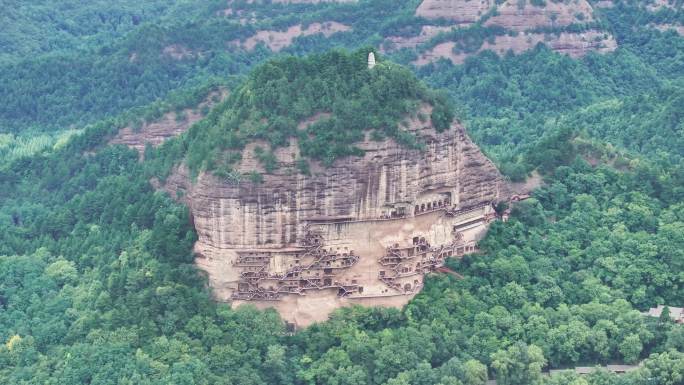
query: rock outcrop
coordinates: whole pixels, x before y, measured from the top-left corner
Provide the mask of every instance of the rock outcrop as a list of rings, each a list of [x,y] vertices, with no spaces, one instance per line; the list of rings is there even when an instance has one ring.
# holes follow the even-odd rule
[[[273,3],[282,4],[310,4],[331,3],[347,3],[356,2],[359,0],[270,0],[272,4]],[[247,0],[247,3],[254,3],[254,0]],[[229,1],[230,4],[234,1]]]
[[[300,24],[292,26],[283,31],[269,30],[260,31],[243,41],[232,41],[231,44],[238,46],[250,51],[254,49],[259,43],[263,43],[272,51],[277,52],[291,45],[295,38],[302,36],[309,36],[317,34],[321,34],[328,37],[336,33],[349,31],[351,29],[349,26],[336,22],[335,21],[320,23],[313,23],[304,28]]]
[[[254,13],[247,14],[241,10],[236,10],[231,6],[235,5],[233,0],[229,0],[228,3],[229,7],[216,12],[217,15],[227,17],[237,17],[241,24],[249,24],[257,21]],[[294,4],[324,4],[347,3],[355,3],[359,0],[269,0],[270,3],[287,5]],[[255,0],[247,0],[246,3],[251,4],[255,2]]]
[[[502,55],[509,51],[518,54],[531,49],[541,42],[551,49],[574,58],[583,56],[590,52],[597,52],[602,53],[614,51],[617,47],[617,43],[612,35],[599,31],[591,30],[581,33],[569,33],[565,32],[557,34],[527,33],[520,33],[514,36],[505,35],[496,37],[493,43],[486,41],[475,53],[454,53],[455,42],[447,42],[439,44],[430,50],[421,54],[414,64],[423,65],[445,58],[456,64],[462,64],[468,56],[486,50],[491,50],[497,54]]]
[[[149,144],[154,147],[161,145],[165,140],[179,135],[184,132],[193,124],[203,118],[203,110],[207,110],[219,101],[224,99],[228,94],[227,90],[223,89],[209,94],[207,98],[195,108],[183,110],[181,116],[176,112],[169,112],[165,114],[159,119],[155,121],[143,124],[137,129],[130,125],[121,129],[115,137],[110,140],[109,144],[122,144],[135,149],[142,155],[147,144]]]
[[[238,305],[247,301],[262,307],[274,306],[288,321],[301,325],[323,320],[337,307],[358,303],[385,306],[402,306],[421,289],[424,274],[437,269],[447,256],[458,256],[475,250],[477,241],[484,233],[493,215],[492,203],[506,198],[506,186],[496,168],[469,139],[462,126],[455,122],[448,131],[439,133],[415,117],[405,125],[426,144],[425,150],[410,150],[392,140],[374,141],[369,139],[359,144],[366,155],[339,159],[328,169],[313,163],[311,176],[298,173],[295,166],[300,151],[294,138],[289,146],[275,150],[280,165],[274,173],[264,175],[262,183],[221,180],[209,173],[201,173],[193,183],[186,168],[180,165],[167,180],[164,188],[173,196],[180,196],[190,208],[199,239],[195,247],[197,264],[206,272],[217,299]],[[252,151],[259,143],[251,143],[244,151],[239,172],[260,169]],[[425,106],[424,115],[429,116],[430,109]]]
[[[677,32],[679,35],[684,36],[684,26],[680,25],[672,24],[658,24],[653,26],[655,28],[663,32],[666,32],[671,30]]]
[[[657,11],[664,8],[675,9],[682,8],[682,3],[675,0],[653,0],[645,6],[650,11]]]
[[[615,4],[612,0],[598,0],[600,1],[596,1],[593,5],[593,7],[598,9],[603,8],[612,8],[616,5]]]
[[[179,44],[173,44],[163,48],[162,53],[164,56],[172,58],[176,60],[192,59],[198,57],[203,57],[202,53],[193,51],[183,45]]]
[[[449,32],[454,27],[448,26],[433,26],[427,25],[421,27],[421,31],[419,35],[410,37],[391,36],[387,38],[385,43],[383,44],[385,51],[390,51],[405,48],[415,48],[420,45],[428,42],[428,41],[442,32]]]
[[[310,4],[331,3],[350,3],[359,1],[357,0],[272,0],[273,3],[290,4]]]
[[[416,10],[416,15],[428,19],[448,19],[459,25],[470,25],[476,22],[496,4],[494,0],[424,0]]]
[[[589,3],[585,0],[576,0],[555,2],[553,1],[546,1],[544,6],[536,6],[528,1],[522,3],[517,0],[508,0],[497,7],[497,15],[490,18],[485,22],[485,26],[500,26],[510,30],[523,31],[540,27],[562,27],[578,23],[585,23],[593,21],[593,10]]]
[[[499,4],[485,0],[424,0],[416,10],[416,15],[431,19],[446,19],[455,21],[451,26],[423,26],[420,34],[413,37],[389,36],[386,41],[387,50],[406,48],[418,48],[418,57],[413,63],[420,66],[445,58],[457,64],[463,63],[466,57],[473,55],[484,50],[491,50],[500,55],[510,50],[517,54],[532,48],[539,43],[543,43],[553,50],[575,57],[579,57],[593,51],[603,53],[615,50],[618,46],[610,32],[593,29],[580,32],[572,32],[564,28],[574,25],[586,25],[595,21],[592,6],[585,0],[544,1],[535,3],[529,1],[507,0]],[[437,45],[420,46],[442,32],[454,28],[465,28],[476,22],[480,22],[486,27],[501,27],[507,34],[494,36],[485,41],[479,49],[467,52],[453,52],[459,41],[442,39]]]

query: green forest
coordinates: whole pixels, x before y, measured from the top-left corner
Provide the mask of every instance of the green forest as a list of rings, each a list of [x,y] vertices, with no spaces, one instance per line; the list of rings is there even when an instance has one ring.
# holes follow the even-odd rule
[[[225,1],[68,1],[8,2],[0,38],[0,370],[0,384],[182,385],[319,384],[348,385],[484,385],[493,377],[498,385],[675,385],[684,383],[684,328],[665,315],[655,319],[641,314],[657,304],[684,307],[684,36],[648,27],[650,23],[684,23],[681,4],[650,13],[641,1],[618,1],[613,8],[600,9],[600,23],[615,35],[619,50],[572,59],[540,45],[520,55],[482,52],[457,65],[444,60],[419,68],[410,64],[416,54],[405,50],[384,54],[377,48],[379,65],[372,71],[367,70],[365,53],[389,35],[416,36],[426,21],[413,15],[419,1],[362,0],[357,3],[305,4],[235,1],[234,8],[258,20],[253,25],[215,16],[226,7]],[[429,276],[422,291],[403,309],[354,307],[337,310],[328,321],[292,332],[275,311],[215,303],[206,279],[193,264],[192,246],[197,238],[186,206],[153,187],[149,180],[164,177],[183,159],[194,170],[228,176],[236,152],[252,139],[270,142],[260,158],[267,167],[271,150],[300,134],[304,156],[329,164],[342,157],[360,154],[354,145],[370,124],[376,138],[391,137],[412,148],[421,145],[401,130],[400,119],[422,101],[440,106],[432,120],[443,130],[454,115],[510,181],[522,181],[538,172],[544,181],[528,200],[513,205],[510,220],[492,225],[477,254],[447,262],[464,280],[444,274]],[[135,150],[107,144],[119,129],[133,123],[150,122],[167,113],[196,105],[218,87],[228,87],[231,95],[185,134],[145,153],[143,162]],[[226,42],[251,36],[256,30],[331,19],[354,27],[350,33],[301,37],[278,54],[260,44],[252,51],[226,48]],[[582,376],[571,370],[547,375],[546,370],[612,364],[639,364],[639,368],[621,376],[601,370]],[[178,60],[160,54],[165,46],[180,42],[197,54]],[[331,116],[298,134],[296,122],[319,111]],[[476,25],[459,33],[489,37],[501,32]]]
[[[454,112],[446,97],[428,89],[406,68],[390,63],[380,63],[370,71],[367,65],[368,49],[348,53],[337,51],[311,56],[303,60],[293,57],[270,61],[254,70],[243,84],[221,105],[216,107],[209,116],[190,130],[184,143],[176,146],[187,147],[187,165],[193,170],[213,170],[215,174],[225,176],[231,173],[230,167],[238,160],[246,143],[255,139],[268,142],[270,153],[275,148],[288,145],[290,136],[298,138],[302,156],[323,161],[328,166],[336,159],[360,154],[361,150],[355,147],[354,143],[363,141],[367,128],[373,128],[371,135],[376,141],[390,136],[409,148],[420,148],[421,144],[414,135],[401,128],[399,122],[407,116],[416,115],[422,102],[434,106],[431,116],[421,116],[425,122],[429,118],[437,130],[443,131],[449,127],[454,117]],[[312,124],[299,130],[297,124],[317,114],[328,114]]]

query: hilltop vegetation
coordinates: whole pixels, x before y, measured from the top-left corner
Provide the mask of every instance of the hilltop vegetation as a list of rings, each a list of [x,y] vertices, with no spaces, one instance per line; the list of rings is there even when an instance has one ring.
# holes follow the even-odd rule
[[[26,42],[26,50],[36,56],[17,55],[10,60],[0,61],[0,76],[5,84],[0,95],[0,132],[16,132],[30,128],[53,131],[74,125],[83,125],[117,115],[131,108],[141,107],[167,97],[175,91],[184,90],[237,76],[244,76],[251,68],[274,54],[262,44],[252,51],[235,47],[230,41],[244,40],[261,30],[282,29],[293,24],[332,21],[349,22],[354,29],[350,33],[336,34],[327,39],[321,34],[296,39],[284,52],[301,54],[328,50],[330,46],[356,48],[373,43],[375,31],[395,22],[400,15],[412,15],[411,1],[397,6],[396,2],[388,0],[343,4],[270,4],[239,1],[230,5],[241,13],[230,16],[222,14],[228,5],[225,1],[200,2],[189,0],[178,0],[167,6],[158,1],[134,6],[132,2],[120,2],[121,11],[111,10],[113,6],[100,4],[69,10],[74,16],[62,16],[73,24],[71,34],[49,34],[50,28],[30,19],[45,12],[45,5],[24,5],[18,8],[26,14],[20,18],[32,30],[15,32],[13,28],[20,29],[21,22],[12,22],[5,38],[23,46],[22,41]],[[107,22],[100,23],[95,9],[113,15],[122,14],[120,24],[110,28]],[[47,34],[58,41],[46,48],[29,48],[44,43]],[[178,46],[186,54],[175,57],[167,52]],[[92,43],[83,43],[78,36],[94,34]],[[254,15],[254,22],[244,23],[240,15]],[[137,26],[130,26],[130,20],[144,14]]]
[[[302,156],[321,160],[328,166],[336,159],[362,153],[354,144],[364,140],[367,130],[376,141],[389,136],[409,147],[420,147],[421,143],[398,123],[408,116],[416,116],[423,102],[434,106],[432,116],[421,116],[426,122],[429,118],[439,132],[448,129],[455,115],[444,97],[426,88],[407,68],[394,64],[381,62],[371,71],[367,66],[368,49],[350,53],[335,51],[300,59],[292,57],[267,62],[251,73],[247,81],[241,86],[205,120],[191,129],[187,138],[187,162],[192,170],[209,169],[223,175],[229,174],[231,166],[238,160],[246,143],[258,139],[270,143],[270,149],[288,145],[290,136],[298,139]],[[318,115],[318,120],[304,127],[299,127],[300,122]]]

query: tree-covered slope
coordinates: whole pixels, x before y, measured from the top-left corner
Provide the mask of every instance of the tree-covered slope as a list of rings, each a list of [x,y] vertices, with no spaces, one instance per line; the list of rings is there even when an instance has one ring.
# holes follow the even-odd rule
[[[526,375],[524,384],[542,382],[538,369],[548,363],[551,367],[619,361],[634,362],[653,353],[645,368],[622,378],[607,376],[616,384],[641,384],[643,378],[665,379],[681,374],[682,326],[642,316],[638,311],[660,302],[674,304],[682,298],[682,173],[647,164],[624,172],[604,166],[595,169],[580,159],[556,169],[534,199],[517,206],[509,223],[496,223],[481,245],[483,253],[450,265],[467,278],[459,281],[447,275],[430,278],[424,291],[402,311],[358,308],[342,310],[330,321],[290,335],[274,312],[261,312],[249,307],[232,310],[214,303],[191,262],[191,247],[194,237],[185,209],[153,190],[148,180],[157,173],[155,159],[140,163],[136,152],[122,147],[106,147],[91,155],[87,150],[96,136],[90,131],[54,153],[17,161],[0,173],[0,214],[0,280],[2,339],[0,350],[0,376],[5,383],[32,384],[184,383],[188,384],[335,383],[367,384],[464,383],[480,384],[488,371],[501,377]],[[588,377],[591,384],[601,384],[605,374]]]
[[[275,54],[261,43],[251,50],[241,48],[231,42],[246,40],[260,31],[281,30],[293,25],[335,21],[348,24],[352,31],[328,36],[317,34],[296,38],[284,52],[307,53],[325,51],[332,45],[351,48],[374,43],[376,32],[394,25],[401,16],[411,15],[415,6],[408,2],[398,7],[394,1],[364,1],[360,3],[280,4],[237,1],[229,6],[239,11],[231,15],[223,14],[230,4],[222,1],[179,0],[171,4],[151,3],[133,5],[127,1],[105,6],[101,4],[71,9],[64,3],[65,12],[90,21],[82,26],[86,31],[69,31],[65,37],[58,33],[52,34],[58,47],[32,48],[32,43],[21,44],[21,39],[42,42],[50,27],[31,32],[12,32],[23,27],[41,28],[38,22],[24,22],[45,12],[46,6],[33,4],[17,7],[18,17],[11,20],[4,39],[23,46],[31,55],[19,55],[10,60],[0,61],[0,77],[4,80],[0,95],[0,132],[19,132],[29,128],[54,131],[75,125],[80,126],[167,98],[172,91],[189,90],[213,80],[245,75],[256,64]],[[114,32],[108,23],[100,24],[98,10],[102,10],[104,18],[113,17],[119,12],[109,8],[121,9],[124,14]],[[74,29],[82,25],[61,14],[62,19],[52,14],[59,31],[59,21],[74,24]],[[127,23],[139,14],[146,14],[136,26]],[[178,56],[173,53],[176,47],[187,54]],[[92,42],[80,35],[93,34]],[[252,15],[247,24],[242,15]]]
[[[136,68],[143,76],[134,81],[123,76],[97,90],[114,98],[84,102],[98,83],[115,72],[102,71],[100,78],[79,77],[68,65],[54,73],[53,88],[31,91],[37,106],[20,115],[23,127],[63,118],[68,125],[90,110],[84,121],[97,121],[65,143],[2,161],[0,173],[0,383],[12,384],[480,384],[494,376],[505,384],[677,385],[684,379],[684,329],[666,318],[643,317],[642,312],[659,303],[683,307],[684,269],[684,174],[681,109],[684,39],[673,31],[661,32],[648,26],[652,22],[678,22],[676,10],[649,11],[620,1],[615,7],[601,11],[622,48],[612,54],[573,60],[541,48],[519,56],[483,53],[459,66],[443,63],[420,70],[419,77],[448,90],[470,135],[511,175],[523,179],[532,168],[542,172],[546,182],[530,199],[513,207],[510,221],[494,223],[478,254],[449,264],[465,278],[440,275],[429,278],[423,291],[403,310],[355,308],[341,310],[329,321],[291,334],[274,312],[245,307],[234,310],[211,301],[211,294],[190,261],[194,234],[185,208],[152,188],[150,179],[163,175],[185,153],[198,155],[197,167],[203,166],[202,142],[209,152],[229,145],[207,143],[207,139],[229,137],[230,131],[247,135],[243,127],[228,124],[235,111],[272,117],[305,116],[316,108],[280,112],[237,97],[251,90],[263,91],[261,102],[268,103],[275,96],[292,96],[290,85],[277,86],[288,72],[309,64],[307,59],[281,59],[257,72],[237,92],[185,138],[148,152],[143,163],[135,151],[105,144],[118,129],[136,119],[154,119],[164,110],[203,99],[203,93],[186,95],[182,87],[193,82],[167,76],[180,66],[188,73],[204,73],[198,62],[205,60],[222,74],[230,54],[184,60],[160,68],[156,50],[117,51],[124,69],[132,52],[143,52]],[[540,369],[616,363],[635,363],[645,360],[635,372],[620,376],[602,372],[580,377],[573,373],[542,377]],[[49,78],[27,77],[23,86],[5,66],[6,102]],[[338,58],[357,69],[361,85],[372,80],[363,59],[336,53],[318,57]],[[357,4],[297,6],[306,16],[324,10],[359,10]],[[182,90],[171,99],[119,116],[128,107],[159,99],[177,86]],[[131,91],[158,77],[165,90],[141,95]],[[322,49],[325,38],[306,38],[282,53],[300,52],[307,43]],[[129,93],[142,99],[105,110],[106,104]],[[418,100],[422,94],[411,86],[397,100]],[[90,83],[76,99],[61,87],[80,87]],[[264,125],[259,133],[268,138],[281,129]],[[150,36],[149,46],[163,49],[167,41]],[[271,54],[258,48],[248,65]],[[109,61],[106,50],[83,59]],[[269,5],[243,3],[256,12],[268,11]],[[309,107],[328,103],[303,97]],[[358,18],[381,19],[376,12]],[[313,70],[311,81],[324,75]],[[108,113],[118,117],[98,122]],[[284,13],[282,4],[271,9]]]
[[[602,55],[592,54],[578,60],[555,54],[543,47],[516,56],[510,55],[504,58],[486,52],[470,58],[462,65],[456,66],[445,61],[419,69],[420,77],[433,86],[447,89],[461,109],[464,121],[475,141],[486,149],[501,167],[503,172],[514,179],[520,179],[540,163],[530,164],[520,155],[533,150],[540,139],[562,127],[591,139],[595,139],[648,156],[675,156],[675,162],[681,159],[683,126],[679,111],[683,92],[684,39],[672,31],[661,32],[642,24],[654,17],[633,8],[611,10],[608,19],[619,33],[620,49],[613,54]]]
[[[417,147],[421,145],[414,136],[400,125],[400,121],[408,116],[417,116],[422,104],[428,104],[434,107],[430,116],[420,116],[424,120],[430,120],[438,131],[446,130],[455,116],[445,97],[426,87],[408,69],[396,64],[381,61],[372,69],[367,68],[369,49],[362,49],[351,53],[336,51],[300,58],[291,57],[270,61],[256,68],[242,85],[237,88],[226,101],[219,106],[204,120],[191,129],[184,140],[187,144],[187,162],[192,170],[207,169],[228,173],[239,157],[245,145],[251,141],[260,140],[270,144],[269,151],[289,144],[289,138],[297,138],[302,156],[319,160],[330,166],[335,159],[362,153],[354,144],[365,140],[368,130],[375,141],[390,137],[409,147]],[[300,123],[317,116],[316,121],[302,127]]]
[[[263,1],[213,1],[180,0],[172,2],[135,4],[125,1],[104,5],[99,2],[74,7],[77,2],[62,2],[58,5],[33,2],[10,8],[7,26],[0,35],[0,39],[7,40],[11,59],[0,61],[0,76],[4,80],[0,100],[0,132],[21,132],[28,128],[51,131],[77,127],[167,98],[170,93],[191,89],[212,80],[245,75],[255,65],[276,54],[303,54],[327,50],[332,46],[354,49],[363,46],[383,47],[394,38],[412,39],[419,35],[424,27],[447,28],[443,33],[414,48],[388,51],[392,59],[404,64],[412,63],[418,53],[454,36],[477,47],[502,33],[495,28],[483,27],[481,23],[457,27],[442,20],[428,20],[414,14],[420,1],[363,0],[354,2],[323,2],[315,4],[287,3]],[[619,45],[636,40],[635,36],[658,33],[657,26],[681,24],[681,9],[664,7],[654,13],[640,3],[617,2],[614,8],[595,8],[597,23],[615,35]],[[297,35],[278,53],[269,49],[268,43],[297,26],[306,29],[314,23],[336,22],[348,28],[342,33]],[[650,54],[676,68],[676,51],[662,50]],[[255,46],[249,49],[240,44],[256,36]],[[25,54],[9,48],[14,45],[21,46]]]
[[[67,0],[58,2],[42,0],[27,2],[10,0],[3,3],[5,10],[0,17],[0,22],[3,26],[3,30],[0,34],[0,62],[9,61],[46,53],[72,50],[85,51],[107,44],[133,30],[140,24],[149,23],[157,23],[164,19],[193,14],[197,4],[190,0],[164,1],[147,1],[143,2],[126,0],[110,1],[87,1]]]

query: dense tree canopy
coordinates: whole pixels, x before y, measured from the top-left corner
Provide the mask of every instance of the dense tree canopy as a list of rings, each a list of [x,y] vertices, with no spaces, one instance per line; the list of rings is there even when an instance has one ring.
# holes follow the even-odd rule
[[[443,131],[451,125],[454,115],[447,99],[426,88],[407,68],[391,63],[381,62],[370,71],[367,65],[368,48],[351,53],[335,51],[302,59],[291,57],[269,62],[257,68],[243,85],[233,92],[227,101],[215,109],[209,117],[191,129],[186,140],[188,165],[193,169],[215,169],[228,175],[230,165],[238,159],[245,144],[258,139],[268,142],[271,148],[288,145],[290,137],[298,138],[302,156],[322,160],[329,165],[336,159],[361,153],[353,144],[363,140],[369,128],[374,139],[392,137],[408,147],[420,147],[421,143],[399,124],[401,120],[416,115],[424,103],[433,106],[432,120],[438,130]],[[319,118],[311,124],[301,127],[300,123],[314,117]],[[424,121],[431,117],[421,116]]]
[[[392,0],[366,0],[359,3],[288,4],[273,4],[269,1],[211,1],[187,0],[137,2],[126,0],[114,2],[68,0],[57,5],[44,1],[27,3],[12,1],[0,21],[8,21],[0,36],[0,77],[4,80],[0,95],[0,132],[19,132],[28,128],[44,131],[60,130],[73,125],[80,126],[167,98],[171,94],[215,80],[245,75],[253,66],[276,54],[261,44],[253,50],[240,49],[229,42],[246,39],[260,30],[283,30],[292,25],[331,21],[337,21],[354,27],[351,32],[331,35],[329,39],[320,34],[298,37],[284,52],[299,54],[324,51],[333,46],[352,48],[377,43],[377,32],[391,33],[398,20],[407,20],[418,25],[412,14],[418,0],[397,3]],[[167,52],[178,46],[185,54],[177,58]],[[253,22],[245,24],[243,18],[244,14],[253,16]],[[230,16],[223,13],[228,8],[235,10]]]
[[[241,72],[270,55],[261,47],[248,55],[225,53],[172,62],[156,54],[170,41],[163,36],[186,36],[184,43],[197,50],[219,30],[231,37],[252,32],[230,21],[178,22],[174,8],[148,1],[145,15],[161,26],[123,24],[109,31],[87,25],[53,39],[59,49],[26,43],[24,52],[47,54],[21,59],[4,55],[0,63],[0,117],[4,131],[22,131],[0,137],[0,380],[9,384],[448,384],[481,385],[495,376],[499,384],[677,385],[684,381],[684,329],[667,318],[645,317],[641,312],[658,304],[684,306],[684,164],[682,158],[683,37],[648,29],[648,23],[681,21],[678,11],[665,9],[653,14],[625,2],[601,12],[622,46],[616,53],[573,60],[540,47],[523,55],[498,57],[485,51],[458,67],[444,62],[418,71],[420,77],[447,90],[470,134],[510,177],[524,179],[533,168],[542,173],[545,181],[529,200],[513,205],[510,221],[494,223],[476,255],[448,262],[464,279],[439,274],[429,277],[422,292],[402,310],[356,307],[338,310],[330,320],[290,334],[277,313],[247,306],[236,309],[213,302],[205,281],[192,264],[193,231],[186,208],[152,187],[149,179],[163,176],[184,157],[197,168],[211,168],[216,149],[239,149],[247,139],[265,138],[277,147],[301,119],[323,111],[331,118],[313,126],[309,156],[330,160],[351,153],[359,130],[371,123],[383,135],[398,135],[398,118],[422,99],[438,103],[432,121],[449,121],[452,113],[443,95],[432,94],[402,67],[383,59],[375,72],[366,70],[364,51],[349,54],[336,51],[304,59],[280,58],[254,71],[243,83],[211,77]],[[158,119],[165,111],[196,105],[212,87],[229,82],[235,87],[231,97],[186,135],[157,149],[148,149],[143,163],[134,150],[105,144],[114,132],[131,122]],[[358,32],[331,40],[349,46],[363,44],[375,30],[416,36],[419,23],[405,9],[385,0],[358,4],[293,5],[309,22],[333,15],[341,22],[358,23]],[[294,17],[285,5],[238,1],[236,7],[253,12],[273,29],[290,25]],[[601,370],[582,377],[571,371],[542,377],[542,369],[643,362],[640,368],[621,377]],[[300,39],[287,53],[322,50],[325,39]],[[72,35],[111,42],[76,47]],[[248,132],[242,124],[254,118],[268,122]],[[270,164],[270,147],[258,153],[264,165]],[[12,40],[40,33],[12,30]],[[49,123],[61,133],[53,134],[34,127]],[[68,131],[63,130],[78,121],[97,123]],[[121,7],[136,14],[140,8],[120,2]],[[105,6],[96,1],[84,14]]]

